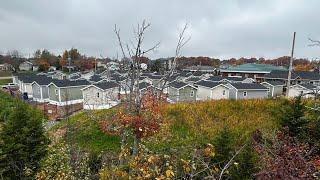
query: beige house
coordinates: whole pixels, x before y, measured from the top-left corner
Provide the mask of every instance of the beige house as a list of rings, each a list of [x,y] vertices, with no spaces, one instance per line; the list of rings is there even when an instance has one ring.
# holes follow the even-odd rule
[[[103,82],[90,85],[82,89],[83,99],[83,109],[91,110],[98,109],[108,109],[119,104],[118,95],[119,97],[119,84],[113,81],[103,81]]]

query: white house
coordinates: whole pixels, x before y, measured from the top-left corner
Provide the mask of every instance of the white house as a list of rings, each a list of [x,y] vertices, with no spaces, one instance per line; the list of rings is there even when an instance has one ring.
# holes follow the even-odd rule
[[[311,98],[315,96],[312,93],[316,91],[319,91],[320,88],[315,86],[316,85],[310,84],[295,84],[297,85],[290,86],[288,96],[291,97],[296,97],[302,95],[304,96],[302,97]]]
[[[267,98],[268,96],[268,88],[260,84],[254,83],[227,83],[229,84],[225,84],[230,88],[229,91],[229,98],[232,99],[238,100],[239,99],[260,99]]]
[[[27,61],[24,62],[19,65],[19,70],[22,71],[31,71],[33,67],[33,64],[31,62]]]
[[[229,99],[229,90],[230,88],[224,84],[217,82],[215,82],[203,80],[198,82],[195,85],[198,87],[197,92],[197,100],[205,100],[216,99],[214,100],[223,99]]]
[[[82,91],[84,100],[83,101],[83,108],[86,109],[90,110],[99,109],[108,109],[118,104],[119,102],[118,98],[119,92],[119,86],[116,82],[110,81],[105,81],[103,82],[94,84],[84,87],[86,88],[81,89]]]

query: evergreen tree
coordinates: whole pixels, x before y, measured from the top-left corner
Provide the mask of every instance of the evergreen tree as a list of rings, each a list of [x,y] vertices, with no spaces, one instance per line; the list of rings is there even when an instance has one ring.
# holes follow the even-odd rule
[[[308,122],[304,117],[305,107],[304,103],[302,101],[301,96],[297,96],[292,102],[291,101],[289,106],[284,106],[286,107],[282,110],[284,115],[283,116],[281,120],[282,127],[283,126],[288,127],[291,134],[295,136],[302,135],[300,134],[304,132],[305,126]]]
[[[248,179],[253,179],[253,176],[259,169],[257,165],[258,158],[254,150],[252,143],[250,141],[238,155],[235,159],[233,165],[231,165],[230,169],[230,173],[231,179],[237,179],[241,180]]]
[[[213,160],[217,163],[221,163],[222,166],[224,166],[228,161],[231,157],[231,154],[234,149],[233,146],[233,136],[228,128],[229,127],[224,127],[215,140],[213,144],[215,149],[216,155]]]
[[[16,100],[15,105],[10,112],[2,127],[2,131],[0,133],[0,177],[4,179],[32,179],[36,172],[39,167],[39,161],[44,157],[46,153],[46,149],[49,142],[45,134],[42,122],[43,118],[40,112],[30,107],[26,104],[22,102]]]

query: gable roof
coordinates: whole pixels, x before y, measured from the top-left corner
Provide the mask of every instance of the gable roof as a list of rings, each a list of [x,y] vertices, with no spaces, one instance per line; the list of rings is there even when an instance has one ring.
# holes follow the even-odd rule
[[[48,85],[53,84],[58,87],[64,87],[79,86],[83,86],[91,84],[86,80],[77,80],[73,81],[67,80],[57,80],[55,79]]]
[[[174,81],[170,83],[169,82],[168,86],[178,89],[180,89],[186,86],[194,87],[186,83],[179,81]]]
[[[269,89],[264,86],[260,84],[254,83],[229,83],[229,85],[230,85],[236,89],[241,90],[267,90]]]
[[[204,80],[197,82],[196,85],[210,88],[210,89],[222,84],[223,83],[210,81]]]
[[[39,76],[34,78],[34,82],[35,82],[39,85],[45,86],[51,83],[52,82],[52,78],[51,78],[44,76]]]

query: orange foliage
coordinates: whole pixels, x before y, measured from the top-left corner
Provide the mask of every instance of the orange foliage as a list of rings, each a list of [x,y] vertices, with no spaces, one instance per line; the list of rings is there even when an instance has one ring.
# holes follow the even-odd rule
[[[63,58],[61,58],[59,62],[60,66],[65,66],[67,64],[67,60]]]
[[[313,68],[311,64],[299,64],[295,66],[294,69],[296,71],[309,71],[313,69]]]
[[[139,114],[130,113],[126,113],[125,110],[127,108],[121,108],[112,120],[108,121],[104,121],[100,122],[100,126],[103,131],[108,134],[112,134],[112,135],[121,133],[125,129],[123,128],[128,128],[132,130],[135,135],[139,138],[148,137],[152,135],[160,130],[160,124],[162,120],[162,116],[160,110],[163,106],[163,101],[154,96],[151,91],[147,91],[143,96],[141,100],[141,105],[142,103],[141,109]]]

